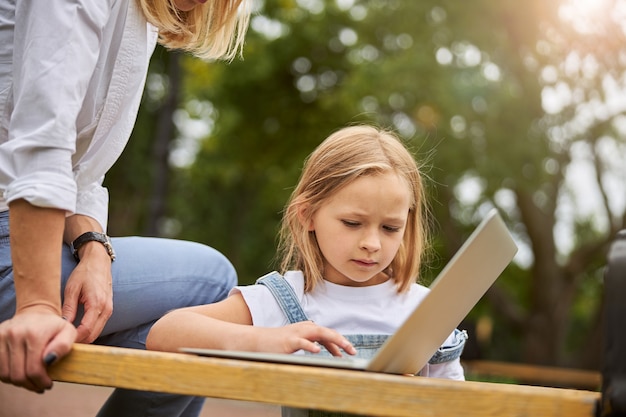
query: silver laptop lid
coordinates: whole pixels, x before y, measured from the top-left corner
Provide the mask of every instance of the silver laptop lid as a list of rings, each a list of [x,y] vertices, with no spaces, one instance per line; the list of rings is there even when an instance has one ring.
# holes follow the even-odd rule
[[[418,373],[475,305],[512,260],[518,249],[504,222],[496,209],[492,209],[444,268],[430,286],[430,292],[393,336],[389,338],[366,368],[371,371],[402,374],[414,374]]]

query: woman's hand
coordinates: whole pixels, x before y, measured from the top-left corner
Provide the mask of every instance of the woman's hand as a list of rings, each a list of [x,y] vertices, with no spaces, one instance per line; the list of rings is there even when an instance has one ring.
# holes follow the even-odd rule
[[[78,307],[81,303],[84,308],[84,314],[77,328],[77,342],[86,343],[91,343],[100,335],[113,310],[112,278],[111,271],[111,259],[101,242],[91,241],[80,246],[78,252],[79,262],[71,274],[65,287],[62,314],[72,324],[76,318]],[[68,244],[87,231],[102,231],[101,226],[96,220],[88,216],[80,215],[73,215],[65,219],[64,241]]]
[[[267,352],[292,353],[300,350],[304,350],[313,353],[319,353],[322,345],[334,356],[342,356],[341,350],[351,355],[356,354],[356,350],[345,337],[333,330],[325,327],[320,326],[311,321],[306,321],[275,328],[255,328],[264,333],[258,337],[258,344],[255,350]]]
[[[73,325],[59,316],[57,312],[52,311],[46,306],[33,306],[22,310],[9,320],[0,323],[0,381],[19,386],[40,393],[52,387],[52,381],[48,375],[46,366],[64,356],[69,352],[76,337],[76,330]]]
[[[61,237],[64,231],[65,215],[64,210],[36,207],[24,200],[17,200],[10,203],[10,239],[16,300],[16,312],[13,318],[0,323],[0,380],[38,392],[42,392],[52,386],[52,382],[47,373],[43,359],[47,359],[49,363],[67,354],[76,338],[76,330],[71,323],[61,318],[60,285],[61,257]]]
[[[75,320],[79,303],[84,306],[84,314],[77,328],[77,342],[84,343],[91,343],[99,336],[112,313],[113,309],[112,279],[111,272],[111,259],[100,242],[88,242],[81,249],[80,261],[71,274],[65,288],[62,310],[63,317],[71,323]]]

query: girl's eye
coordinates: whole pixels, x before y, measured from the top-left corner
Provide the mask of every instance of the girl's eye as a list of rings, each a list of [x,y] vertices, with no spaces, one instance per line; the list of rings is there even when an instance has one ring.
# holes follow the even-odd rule
[[[342,222],[345,226],[350,227],[357,227],[361,224],[360,223],[353,221],[346,220],[342,220]]]
[[[383,229],[388,232],[398,232],[400,229],[400,227],[390,226],[383,226]]]

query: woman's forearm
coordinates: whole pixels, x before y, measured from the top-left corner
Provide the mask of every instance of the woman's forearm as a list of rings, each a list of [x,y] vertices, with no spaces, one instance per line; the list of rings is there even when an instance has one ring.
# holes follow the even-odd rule
[[[68,245],[80,235],[86,232],[93,231],[102,233],[103,231],[98,221],[88,216],[75,214],[66,218],[65,223],[64,240]]]
[[[75,214],[66,218],[65,223],[64,240],[68,245],[85,232],[103,232],[99,222],[93,218],[85,215],[79,215]],[[104,246],[100,242],[90,241],[80,246],[78,253],[79,259],[82,260],[93,255],[105,261],[104,265],[110,266],[110,258]]]
[[[65,211],[57,209],[37,207],[21,199],[9,203],[10,236],[16,296],[16,313],[28,308],[39,308],[49,309],[61,315],[60,285],[61,255],[65,217]]]

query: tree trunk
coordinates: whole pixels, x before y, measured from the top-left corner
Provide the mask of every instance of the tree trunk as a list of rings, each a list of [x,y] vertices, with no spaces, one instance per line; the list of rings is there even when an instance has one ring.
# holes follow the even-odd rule
[[[173,120],[173,115],[178,105],[181,80],[180,58],[181,53],[174,51],[169,53],[168,72],[169,85],[167,94],[159,110],[154,143],[152,150],[153,156],[153,186],[150,198],[148,218],[146,225],[146,235],[151,236],[157,236],[161,234],[160,225],[166,213],[166,201],[168,192],[170,168],[168,160],[170,144],[175,134],[175,128]]]

